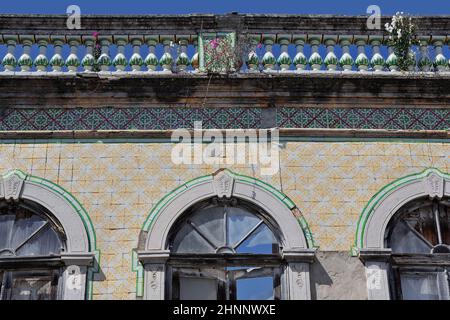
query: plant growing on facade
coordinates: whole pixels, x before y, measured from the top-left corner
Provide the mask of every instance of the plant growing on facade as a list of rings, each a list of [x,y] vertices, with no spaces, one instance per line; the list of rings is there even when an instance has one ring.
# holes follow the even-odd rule
[[[204,67],[205,71],[212,74],[217,73],[225,73],[227,74],[239,71],[243,64],[248,58],[249,54],[252,50],[250,37],[245,33],[238,32],[236,37],[236,33],[229,33],[222,37],[218,37],[211,39],[205,40],[203,47],[204,53]]]
[[[412,51],[412,46],[420,44],[416,38],[417,25],[413,20],[411,16],[406,15],[402,12],[397,12],[392,18],[390,23],[385,23],[385,30],[388,32],[389,36],[388,44],[392,47],[395,58],[393,62],[400,70],[405,71],[411,70],[415,64],[415,59],[414,54]]]
[[[93,71],[98,72],[101,70],[100,66],[98,62],[99,59],[101,55],[101,49],[100,42],[98,38],[98,32],[94,32],[93,37],[94,35],[95,40],[93,52],[94,60]]]

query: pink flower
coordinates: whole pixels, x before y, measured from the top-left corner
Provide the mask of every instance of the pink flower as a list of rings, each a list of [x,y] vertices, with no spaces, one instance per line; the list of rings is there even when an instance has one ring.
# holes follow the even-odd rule
[[[217,48],[219,46],[219,42],[218,39],[215,39],[211,40],[210,44],[213,49]]]
[[[257,48],[260,49],[262,48],[262,44],[260,43],[258,43]]]
[[[93,32],[93,36],[97,38],[99,34],[98,32]]]

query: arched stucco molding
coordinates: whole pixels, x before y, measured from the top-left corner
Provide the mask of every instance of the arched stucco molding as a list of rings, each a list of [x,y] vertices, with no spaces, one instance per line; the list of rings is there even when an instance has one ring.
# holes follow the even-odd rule
[[[429,168],[420,173],[409,175],[399,179],[387,185],[374,195],[362,212],[359,219],[356,233],[355,242],[352,252],[355,256],[359,254],[360,259],[364,262],[366,272],[368,296],[369,300],[390,300],[389,280],[388,275],[390,265],[391,249],[385,247],[385,243],[384,239],[387,226],[394,214],[403,206],[412,200],[424,197],[437,198],[441,198],[445,196],[450,196],[450,175],[442,172],[434,168]]]
[[[288,248],[314,248],[313,238],[307,223],[293,202],[289,197],[263,181],[250,177],[234,173],[227,169],[223,169],[213,174],[197,178],[186,183],[177,188],[160,200],[150,213],[141,230],[147,233],[144,250],[165,250],[167,236],[176,220],[192,205],[215,196],[236,197],[255,204],[269,214],[278,225],[282,234],[284,241],[283,245]]]
[[[376,194],[372,198],[366,206],[361,214],[358,222],[355,240],[355,249],[377,249],[384,248],[384,236],[387,225],[394,214],[405,204],[415,199],[427,196],[434,198],[441,198],[444,196],[450,196],[450,175],[442,172],[434,168],[429,168],[420,173],[409,175],[399,179],[385,186]]]
[[[279,227],[283,243],[283,254],[287,260],[294,261],[312,259],[315,246],[312,234],[306,221],[292,200],[283,193],[263,181],[233,172],[227,169],[221,169],[213,174],[200,177],[183,184],[165,196],[157,203],[148,216],[143,225],[138,245],[138,254],[133,250],[133,270],[137,272],[137,295],[142,296],[144,292],[144,267],[139,263],[151,256],[153,263],[159,258],[158,262],[163,261],[168,254],[166,246],[169,233],[178,218],[190,207],[194,204],[213,197],[235,197],[254,204],[265,211]],[[297,268],[298,273],[308,273],[307,268]],[[155,283],[163,281],[161,277],[153,279]],[[161,273],[160,271],[153,271],[152,276]]]
[[[28,175],[20,170],[16,169],[8,172],[0,177],[0,199],[4,199],[8,201],[17,201],[21,199],[25,199],[39,204],[51,212],[61,225],[64,230],[66,237],[66,250],[61,254],[61,258],[70,269],[73,266],[78,266],[78,269],[71,269],[71,276],[79,269],[86,269],[82,276],[87,281],[87,291],[83,290],[75,290],[69,295],[64,295],[65,298],[70,299],[82,298],[86,297],[91,298],[92,294],[92,287],[93,273],[98,272],[100,252],[96,247],[96,237],[94,228],[88,214],[83,207],[76,199],[73,195],[58,185],[48,180],[31,175]]]

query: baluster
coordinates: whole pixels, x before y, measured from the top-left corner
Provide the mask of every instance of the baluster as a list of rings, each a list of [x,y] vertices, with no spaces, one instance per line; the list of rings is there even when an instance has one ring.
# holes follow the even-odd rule
[[[256,52],[257,46],[260,41],[260,36],[256,35],[252,35],[250,38],[250,50],[247,56],[246,63],[249,72],[258,72],[259,70],[259,58]]]
[[[261,62],[264,67],[264,71],[266,72],[270,72],[274,70],[274,67],[276,63],[276,60],[272,52],[272,47],[274,43],[276,35],[268,34],[267,35],[263,35],[263,42],[265,46],[265,51],[266,51],[261,61]]]
[[[372,50],[373,54],[370,63],[372,67],[375,72],[383,71],[385,65],[385,61],[383,57],[380,52],[380,46],[382,42],[382,37],[381,37],[373,36],[375,37],[370,37],[369,41],[372,47]]]
[[[189,58],[187,54],[187,46],[189,42],[190,37],[187,35],[182,35],[176,37],[178,41],[179,50],[178,55],[176,61],[177,70],[182,72],[186,70],[190,63]]]
[[[94,52],[95,38],[94,36],[88,36],[84,37],[83,35],[83,42],[86,48],[86,53],[81,62],[82,67],[83,67],[85,72],[90,72],[93,70],[95,63],[95,59],[93,53]]]
[[[312,52],[308,62],[309,62],[310,65],[312,70],[315,71],[320,70],[322,65],[323,61],[318,51],[319,50],[319,46],[321,42],[321,36],[319,35],[310,35],[309,37],[308,35],[309,44],[310,42]]]
[[[293,63],[298,71],[304,70],[308,62],[306,57],[304,54],[304,47],[306,40],[306,35],[301,35],[295,36],[294,34],[293,39],[294,43],[296,46],[296,55],[293,60]]]
[[[334,52],[335,44],[336,46],[336,41],[337,37],[335,36],[324,36],[324,43],[327,49],[327,54],[324,60],[324,63],[328,70],[333,71],[335,71],[338,64],[338,60]]]
[[[156,55],[155,54],[156,44],[157,46],[158,41],[158,37],[156,36],[146,36],[145,38],[146,44],[147,42],[149,52],[144,61],[145,66],[146,66],[148,71],[152,72],[156,71],[156,68],[158,64],[158,60]]]
[[[140,50],[142,43],[142,37],[133,37],[131,38],[130,38],[132,46],[133,46],[133,53],[130,59],[129,63],[132,69],[132,71],[137,72],[135,71],[140,71],[143,64],[144,63],[142,58],[140,54]]]
[[[432,44],[434,45],[435,49],[435,55],[434,64],[435,70],[440,71],[445,71],[447,68],[448,63],[446,58],[443,53],[443,49],[442,47],[444,43],[445,37],[441,36],[437,37],[433,37],[432,40]]]
[[[389,70],[393,72],[398,70],[398,59],[393,49],[390,41],[388,39],[388,57],[386,60],[386,65],[388,66]]]
[[[109,55],[109,48],[110,44],[112,41],[112,37],[110,36],[101,36],[97,37],[99,38],[101,49],[101,53],[97,61],[97,63],[100,68],[101,72],[105,72],[109,71],[111,64],[111,59]]]
[[[356,65],[359,71],[367,71],[369,66],[369,61],[367,56],[365,53],[365,46],[367,42],[368,38],[367,36],[356,36],[355,40],[354,41],[357,47],[358,53],[357,57],[355,61],[355,65]]]
[[[37,71],[42,72],[46,71],[49,64],[49,62],[46,56],[47,51],[47,47],[49,38],[47,37],[36,37],[36,41],[38,44],[39,49],[39,53],[37,57],[36,57],[34,61],[34,65],[36,66]]]
[[[125,70],[125,69],[128,64],[128,62],[125,56],[125,45],[126,45],[128,41],[128,37],[125,35],[117,35],[119,36],[114,36],[114,40],[117,46],[117,53],[112,62],[112,64],[116,69],[116,71],[120,72]]]
[[[281,34],[283,35],[278,35],[278,43],[280,44],[280,48],[281,52],[277,60],[277,63],[279,67],[281,72],[285,72],[289,70],[292,63],[292,60],[289,55],[288,51],[288,47],[291,42],[291,36],[286,34]]]
[[[49,65],[53,68],[51,69],[55,72],[61,71],[61,69],[64,65],[65,63],[61,53],[62,53],[62,49],[65,40],[64,37],[52,36],[52,38],[51,38],[54,48],[54,54],[51,59],[50,58]]]
[[[2,64],[4,67],[6,72],[7,71],[12,72],[14,71],[17,64],[17,61],[14,55],[14,53],[16,46],[17,40],[17,36],[11,35],[4,35],[4,40],[7,45],[7,52],[3,59],[2,60]]]
[[[193,69],[194,69],[193,72],[198,72],[199,70],[199,62],[198,43],[198,37],[197,35],[193,35],[192,38],[195,51],[195,53],[191,59],[191,62],[190,62]]]
[[[431,67],[433,63],[429,56],[428,51],[428,46],[430,37],[421,37],[419,38],[420,52],[420,57],[418,62],[418,66],[421,71],[430,71]]]
[[[173,36],[160,36],[164,47],[164,53],[161,58],[159,62],[159,63],[162,67],[163,71],[164,72],[172,73],[173,58],[170,51],[171,51],[171,47],[173,46]]]
[[[23,73],[24,72],[28,71],[31,69],[33,62],[30,55],[31,47],[31,46],[33,42],[33,36],[20,36],[20,38],[23,48],[23,53],[19,58],[17,63]]]
[[[70,53],[66,60],[66,63],[65,63],[68,68],[69,72],[76,72],[78,67],[80,64],[77,54],[77,50],[81,39],[75,38],[69,38],[68,41],[70,48]]]
[[[351,71],[354,61],[351,55],[350,54],[350,49],[349,47],[352,41],[353,36],[340,36],[339,39],[340,46],[342,47],[342,55],[339,61],[340,66],[341,66],[344,71]]]

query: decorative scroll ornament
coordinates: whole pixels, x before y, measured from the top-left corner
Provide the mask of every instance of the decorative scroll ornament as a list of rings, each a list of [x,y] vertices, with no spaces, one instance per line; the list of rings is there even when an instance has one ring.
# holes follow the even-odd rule
[[[22,175],[15,171],[6,174],[1,177],[0,188],[0,198],[18,200],[20,196],[22,190],[25,177],[26,176],[22,177]]]
[[[433,172],[433,173],[429,174],[425,181],[426,189],[431,199],[436,198],[442,198],[444,194],[444,178]]]
[[[367,277],[367,288],[370,290],[379,290],[381,289],[381,285],[382,271],[377,265],[374,265],[369,268],[366,269]]]
[[[214,190],[218,197],[220,198],[224,197],[229,198],[232,196],[234,184],[234,177],[230,175],[227,171],[223,170],[215,174],[213,184]]]

